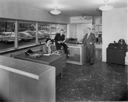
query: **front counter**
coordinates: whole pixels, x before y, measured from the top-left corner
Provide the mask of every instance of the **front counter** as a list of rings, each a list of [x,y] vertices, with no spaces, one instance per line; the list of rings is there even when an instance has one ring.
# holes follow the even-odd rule
[[[2,97],[9,102],[55,102],[55,67],[54,67],[47,65],[31,62],[17,59],[1,56],[0,57],[0,97]]]
[[[83,65],[85,62],[85,49],[83,44],[68,44],[67,42],[67,44],[69,48],[69,57],[67,61],[69,63],[78,64],[79,65]]]

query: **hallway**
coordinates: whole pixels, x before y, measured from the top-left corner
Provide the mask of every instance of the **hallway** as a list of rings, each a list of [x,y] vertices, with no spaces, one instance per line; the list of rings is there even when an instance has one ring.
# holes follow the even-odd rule
[[[67,64],[67,65],[64,69],[63,73],[63,77],[61,80],[58,76],[57,79],[56,88],[56,92],[57,102],[69,102],[78,101],[76,102],[83,101],[116,101],[123,100],[122,96],[126,95],[127,81],[126,69],[128,66],[117,65],[113,64],[109,64],[102,62],[101,61],[101,49],[97,49],[96,52],[96,61],[94,65],[88,65],[80,66],[71,64]]]

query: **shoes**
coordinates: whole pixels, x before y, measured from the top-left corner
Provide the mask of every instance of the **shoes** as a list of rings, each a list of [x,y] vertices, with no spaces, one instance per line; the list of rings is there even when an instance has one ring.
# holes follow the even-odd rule
[[[69,58],[69,55],[66,55],[66,58]]]
[[[95,63],[90,63],[90,65],[93,65]]]

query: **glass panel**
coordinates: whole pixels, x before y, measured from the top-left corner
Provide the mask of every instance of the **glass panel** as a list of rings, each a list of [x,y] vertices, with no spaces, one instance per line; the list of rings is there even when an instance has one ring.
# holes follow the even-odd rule
[[[13,21],[9,20],[2,20],[1,18],[0,23],[0,51],[4,51],[10,49],[10,48],[14,48],[15,36],[14,29],[15,31],[15,23]]]
[[[39,42],[44,42],[46,38],[49,38],[50,30],[50,24],[43,23],[39,23],[38,28],[38,38]]]
[[[52,39],[54,39],[56,33],[60,31],[62,28],[65,32],[63,33],[67,34],[67,25],[59,24],[52,24],[48,23],[50,24],[46,23],[39,23],[38,28],[39,32],[38,30],[38,36],[39,42],[41,42],[45,41],[46,38],[49,37]]]
[[[66,35],[67,31],[67,25],[65,24],[58,24],[58,28],[59,30],[63,29],[65,32]]]
[[[14,43],[16,43],[15,40],[16,35],[15,32],[15,22],[14,20],[4,19],[0,19],[0,51],[3,51],[14,48]],[[36,22],[22,21],[18,21],[18,33],[17,35],[18,39],[17,37],[18,43],[18,47],[25,46],[27,46],[32,45],[36,43]],[[60,31],[62,28],[65,32],[65,36],[67,33],[67,25],[65,24],[58,24],[42,23],[38,23],[38,37],[37,35],[39,42],[42,42],[46,40],[44,39],[51,37],[51,39],[54,39],[56,33]]]
[[[67,25],[59,24],[51,24],[50,27],[50,38],[53,39],[55,38],[55,35],[58,31],[59,33],[62,28],[64,31],[65,37],[67,33]]]
[[[55,38],[55,35],[58,31],[58,24],[50,24],[50,38],[53,39]]]
[[[69,55],[70,55],[68,59],[70,61],[80,62],[80,48],[79,47],[75,48],[77,47],[70,47],[69,45]]]
[[[24,46],[26,46],[31,45],[35,43],[36,35],[36,24],[32,22],[19,22],[18,25],[18,43],[19,47]]]

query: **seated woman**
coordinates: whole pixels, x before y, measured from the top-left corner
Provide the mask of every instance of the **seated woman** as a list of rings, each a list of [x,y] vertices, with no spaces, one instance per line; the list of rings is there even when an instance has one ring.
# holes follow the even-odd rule
[[[51,54],[52,52],[52,46],[53,46],[52,42],[50,38],[47,38],[44,45],[41,46],[41,51],[46,54]]]

